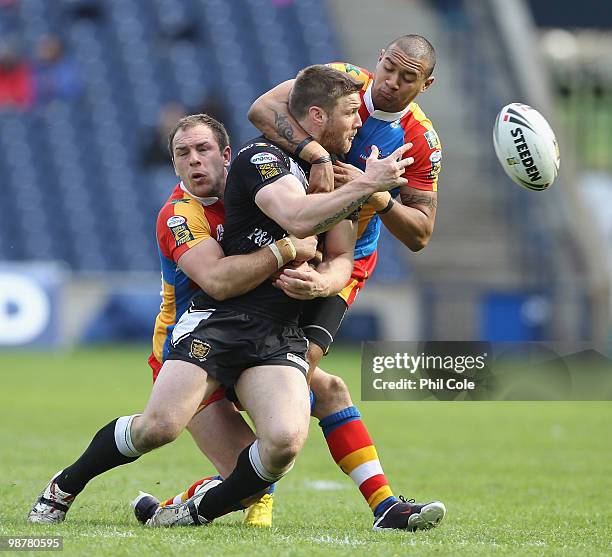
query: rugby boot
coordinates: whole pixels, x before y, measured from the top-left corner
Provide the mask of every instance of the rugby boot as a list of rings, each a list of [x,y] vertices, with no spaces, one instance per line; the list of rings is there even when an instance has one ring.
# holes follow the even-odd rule
[[[145,524],[153,515],[161,503],[157,498],[147,493],[140,491],[138,496],[131,504],[136,518],[141,524]]]
[[[415,499],[407,500],[400,495],[400,500],[392,505],[379,516],[375,518],[373,530],[396,529],[402,529],[410,531],[423,530],[434,528],[441,522],[446,513],[446,509],[443,503],[438,501],[422,504],[415,503]]]
[[[185,526],[197,526],[207,524],[211,522],[198,513],[198,507],[203,497],[208,490],[220,484],[222,480],[212,479],[206,481],[199,486],[194,495],[185,501],[174,505],[159,506],[154,510],[153,515],[145,522],[146,526],[154,528],[164,527]]]
[[[67,493],[61,490],[55,481],[62,471],[59,471],[51,480],[36,500],[29,513],[27,518],[28,522],[37,523],[56,524],[64,521],[66,515],[76,496]]]
[[[273,496],[274,495],[266,493],[256,502],[245,510],[243,521],[245,525],[269,528],[272,526]]]

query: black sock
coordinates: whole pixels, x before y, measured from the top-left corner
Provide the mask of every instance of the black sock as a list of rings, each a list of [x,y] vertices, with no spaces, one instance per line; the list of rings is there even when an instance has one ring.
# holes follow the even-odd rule
[[[115,439],[115,427],[117,418],[98,431],[85,451],[77,461],[63,470],[56,480],[57,485],[61,490],[73,495],[79,494],[91,479],[115,467],[135,461],[138,457],[127,457],[119,451]]]
[[[198,508],[198,513],[207,519],[212,520],[232,510],[237,503],[246,498],[250,497],[267,488],[280,478],[275,478],[270,481],[262,478],[255,469],[250,459],[249,452],[253,444],[242,451],[237,460],[236,467],[232,472],[222,483],[206,492]],[[256,445],[253,450],[257,451]]]

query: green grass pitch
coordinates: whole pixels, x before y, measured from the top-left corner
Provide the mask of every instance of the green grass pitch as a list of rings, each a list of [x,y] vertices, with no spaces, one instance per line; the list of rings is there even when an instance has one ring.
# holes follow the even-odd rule
[[[359,351],[336,348],[325,361],[325,368],[346,378],[377,446],[385,472],[395,492],[421,501],[439,497],[448,507],[447,519],[439,529],[416,533],[371,531],[372,514],[351,481],[338,470],[328,453],[317,423],[313,420],[309,440],[293,471],[278,485],[273,528],[269,532],[242,527],[239,514],[222,518],[209,527],[151,531],[137,525],[128,502],[141,488],[163,496],[173,495],[193,480],[213,471],[196,450],[187,433],[175,443],[94,480],[75,502],[64,524],[54,527],[28,525],[24,520],[30,505],[53,473],[75,460],[99,427],[117,416],[142,410],[150,389],[146,347],[85,350],[62,354],[36,353],[0,353],[0,405],[2,409],[0,456],[0,535],[63,535],[65,555],[136,555],[167,554],[227,556],[244,555],[469,555],[612,555],[612,403],[565,403],[381,402],[359,403]]]

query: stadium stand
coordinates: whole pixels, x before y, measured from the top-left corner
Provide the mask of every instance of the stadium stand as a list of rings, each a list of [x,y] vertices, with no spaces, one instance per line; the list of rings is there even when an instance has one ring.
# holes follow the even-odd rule
[[[302,66],[339,58],[322,1],[315,0],[291,3],[272,3],[267,0],[209,1],[138,0],[126,2],[20,0],[11,10],[0,10],[0,30],[11,29],[20,38],[28,55],[33,58],[36,43],[44,36],[58,35],[77,64],[84,90],[82,97],[70,100],[55,99],[18,113],[8,107],[0,112],[0,200],[6,216],[0,220],[0,260],[63,260],[75,271],[157,271],[159,264],[154,243],[154,222],[158,208],[172,185],[172,172],[150,173],[143,166],[141,153],[146,132],[156,125],[159,111],[166,102],[178,102],[189,108],[199,106],[208,91],[223,91],[234,147],[239,145],[255,133],[245,117],[249,106],[258,95],[280,81],[293,77]]]
[[[373,68],[378,50],[391,37],[414,31],[430,38],[438,51],[437,84],[418,101],[437,127],[444,147],[444,163],[440,181],[440,202],[433,242],[415,257],[384,231],[379,250],[379,266],[359,305],[370,313],[368,333],[380,327],[383,338],[486,338],[488,330],[480,316],[507,293],[541,296],[556,309],[538,327],[538,334],[555,338],[599,336],[598,329],[586,323],[605,323],[606,289],[600,284],[607,275],[596,266],[598,246],[576,199],[570,158],[563,155],[562,176],[544,198],[510,185],[495,161],[490,136],[495,113],[507,102],[522,100],[542,108],[537,89],[546,85],[536,61],[516,55],[522,45],[503,39],[508,26],[521,24],[515,13],[509,17],[502,2],[464,2],[460,0],[419,0],[401,5],[392,0],[379,0],[376,6],[345,0],[131,0],[15,0],[0,10],[0,38],[15,34],[32,60],[40,38],[57,34],[77,67],[83,91],[73,99],[51,99],[20,111],[8,106],[0,109],[0,261],[62,261],[79,276],[109,271],[158,273],[159,263],[154,242],[154,219],[174,180],[170,166],[153,168],[144,165],[142,152],[164,106],[177,102],[191,111],[211,103],[222,111],[235,148],[256,133],[245,118],[249,105],[259,94],[309,64],[342,59]],[[561,134],[562,153],[570,142]],[[372,324],[372,313],[381,318],[381,325]],[[397,297],[405,295],[401,312]],[[393,304],[384,305],[393,290]],[[532,24],[526,38],[535,36]],[[522,59],[520,68],[509,62]]]

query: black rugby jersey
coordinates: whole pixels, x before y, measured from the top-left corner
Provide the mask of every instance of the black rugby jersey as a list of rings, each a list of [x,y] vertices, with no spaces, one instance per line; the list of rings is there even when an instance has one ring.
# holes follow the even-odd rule
[[[308,184],[306,174],[300,165],[283,150],[263,137],[258,137],[246,143],[238,153],[231,165],[227,180],[224,198],[225,212],[225,222],[223,239],[221,243],[226,256],[251,253],[284,237],[289,233],[261,211],[255,202],[255,196],[260,189],[289,174],[295,175],[306,191]],[[227,308],[244,313],[261,315],[285,322],[296,323],[301,312],[302,302],[289,297],[280,290],[272,286],[271,280],[266,280],[256,288],[246,294],[222,301],[216,301],[204,293],[198,296],[196,302],[198,306],[207,305],[211,307]]]

